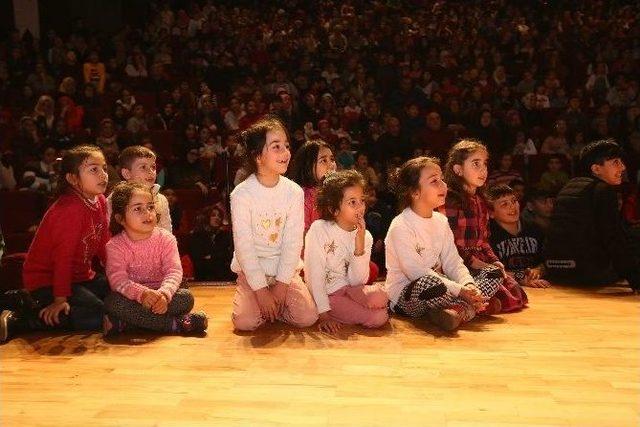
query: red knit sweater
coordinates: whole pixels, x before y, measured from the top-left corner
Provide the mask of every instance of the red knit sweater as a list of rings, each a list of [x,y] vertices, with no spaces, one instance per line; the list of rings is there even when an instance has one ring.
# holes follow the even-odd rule
[[[71,284],[94,279],[95,273],[92,268],[92,260],[97,255],[105,263],[105,245],[110,237],[106,216],[106,202],[103,195],[99,195],[95,204],[85,200],[76,194],[66,194],[61,196],[46,212],[29,249],[23,270],[24,287],[29,291],[52,285],[54,297],[66,297],[71,295]]]

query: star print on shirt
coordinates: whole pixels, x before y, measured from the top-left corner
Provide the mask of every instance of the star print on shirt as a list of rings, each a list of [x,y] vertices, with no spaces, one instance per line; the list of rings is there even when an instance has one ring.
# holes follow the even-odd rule
[[[420,256],[422,255],[422,253],[425,249],[425,247],[423,247],[418,244],[416,244],[415,249],[416,253]]]
[[[330,253],[335,255],[335,251],[337,247],[334,240],[332,240],[330,244],[326,244],[325,243],[324,248],[327,254],[329,254]]]

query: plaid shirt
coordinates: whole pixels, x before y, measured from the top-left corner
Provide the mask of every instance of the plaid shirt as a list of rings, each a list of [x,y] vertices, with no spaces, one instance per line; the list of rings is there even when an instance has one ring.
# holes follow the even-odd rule
[[[455,244],[466,266],[470,268],[473,256],[484,262],[491,263],[498,261],[498,259],[491,247],[489,241],[489,214],[488,207],[484,199],[480,196],[476,194],[467,198],[467,206],[463,209],[458,202],[448,196],[445,205],[438,209],[441,213],[447,216],[449,223],[454,235]]]

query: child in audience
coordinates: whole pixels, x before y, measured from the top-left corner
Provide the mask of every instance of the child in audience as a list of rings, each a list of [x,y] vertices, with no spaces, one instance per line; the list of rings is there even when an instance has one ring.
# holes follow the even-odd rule
[[[546,235],[554,208],[554,195],[536,186],[534,186],[527,190],[525,198],[526,206],[521,215],[523,221],[537,225],[544,234]]]
[[[488,208],[482,192],[487,178],[488,151],[484,145],[477,140],[463,139],[450,149],[445,170],[445,180],[449,188],[445,205],[439,208],[440,212],[446,214],[455,237],[455,243],[467,267],[476,275],[484,270],[491,271],[498,270],[504,277],[497,293],[489,302],[487,313],[511,312],[524,308],[528,302],[526,294],[514,279],[507,275],[503,265],[493,251],[489,242],[489,221]]]
[[[208,280],[218,281],[231,279],[232,273],[229,268],[232,256],[232,236],[228,228],[223,226],[224,216],[224,211],[216,206],[206,206],[197,216],[195,220],[195,226],[190,235],[189,242],[189,253],[195,269],[195,279],[203,281]]]
[[[519,202],[513,189],[503,184],[491,187],[487,192],[487,198],[490,210],[490,242],[493,250],[504,265],[509,274],[513,275],[520,285],[541,288],[545,288],[550,286],[549,282],[541,278],[543,271],[543,250],[544,236],[542,232],[535,224],[521,221],[520,214]]]
[[[147,148],[142,146],[130,146],[121,151],[118,160],[121,175],[126,181],[140,183],[147,186],[154,193],[156,211],[159,215],[158,226],[172,233],[172,225],[168,199],[160,192],[160,185],[156,184],[156,156],[154,152]],[[109,218],[111,218],[111,195],[107,199],[109,211]]]
[[[316,200],[318,189],[326,175],[336,170],[336,162],[330,146],[325,142],[321,140],[312,140],[307,142],[299,148],[294,157],[290,178],[304,189],[304,231],[306,233],[312,223],[320,217],[319,213],[316,208]]]
[[[561,155],[557,154],[554,154],[549,157],[547,164],[547,170],[542,175],[538,184],[539,188],[550,193],[556,194],[570,179],[569,174],[563,170],[563,160]]]
[[[22,331],[56,329],[79,330],[99,330],[104,312],[104,299],[108,292],[109,286],[104,276],[96,273],[92,267],[93,258],[97,256],[104,262],[104,249],[109,237],[104,194],[108,183],[105,160],[102,152],[97,146],[83,145],[68,150],[62,159],[57,187],[59,197],[46,212],[27,254],[23,270],[23,285],[30,293],[32,311],[22,313],[5,309],[0,316],[0,343]]]
[[[155,207],[155,195],[148,185],[132,181],[118,183],[112,193],[112,215],[110,226],[113,236],[106,246],[107,260],[106,271],[112,291],[105,300],[106,314],[104,318],[103,329],[105,337],[122,331],[131,326],[164,333],[200,334],[207,330],[208,320],[203,312],[190,313],[194,303],[193,295],[186,289],[179,289],[182,279],[182,270],[176,239],[170,232],[157,226],[158,216]]]
[[[286,172],[291,157],[287,133],[284,126],[278,119],[268,117],[258,121],[241,133],[240,137],[246,148],[246,169],[251,174],[234,189],[231,195],[231,210],[233,237],[235,249],[231,268],[238,276],[233,308],[232,320],[236,330],[255,330],[266,322],[283,321],[298,327],[307,327],[313,325],[318,317],[315,305],[309,291],[298,273],[303,266],[300,257],[303,245],[304,221],[304,192],[296,183],[283,176]]]
[[[613,140],[600,140],[586,145],[580,155],[581,176],[572,179],[558,194],[548,232],[545,250],[545,266],[551,279],[564,282],[582,284],[605,284],[613,282],[621,278],[626,279],[635,291],[640,290],[640,262],[632,241],[623,226],[619,210],[615,187],[621,184],[625,167],[622,149]]]
[[[426,315],[437,326],[448,331],[456,330],[462,323],[471,321],[477,313],[485,310],[489,299],[494,296],[503,277],[497,269],[483,269],[474,279],[464,264],[454,242],[454,237],[445,216],[435,210],[445,203],[447,191],[437,157],[418,157],[404,163],[394,179],[401,209],[401,213],[393,219],[385,240],[387,269],[386,285],[392,311],[399,314],[412,317],[422,317]]]
[[[513,155],[509,152],[504,152],[500,157],[498,168],[491,173],[488,180],[489,185],[506,184],[516,179],[522,179],[522,175],[516,170],[512,168],[513,162]]]
[[[386,293],[377,285],[365,286],[369,276],[369,265],[373,240],[371,235],[366,229],[364,218],[366,204],[364,192],[365,181],[357,171],[345,170],[331,175],[325,179],[317,194],[317,205],[321,217],[312,224],[305,238],[304,262],[305,280],[312,293],[319,312],[319,327],[321,331],[336,333],[343,324],[356,324],[371,328],[381,327],[388,319]]]

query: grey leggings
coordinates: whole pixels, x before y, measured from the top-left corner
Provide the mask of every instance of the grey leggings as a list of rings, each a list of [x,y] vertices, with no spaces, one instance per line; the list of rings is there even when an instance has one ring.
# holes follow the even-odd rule
[[[106,298],[104,302],[106,312],[125,322],[130,325],[159,332],[173,332],[175,318],[188,313],[192,310],[194,303],[194,297],[188,289],[179,288],[169,303],[166,314],[154,314],[151,310],[144,307],[136,301],[127,298],[121,294],[116,292],[111,292]]]
[[[412,282],[404,288],[396,305],[392,308],[396,313],[411,317],[421,317],[425,315],[429,309],[444,308],[448,308],[454,306],[460,306],[464,312],[464,320],[469,322],[475,315],[475,310],[471,305],[461,298],[456,297],[449,293],[444,282],[438,275],[432,274],[428,274]],[[500,270],[495,267],[488,267],[479,271],[474,277],[474,282],[484,297],[488,299],[496,293],[503,279]]]

